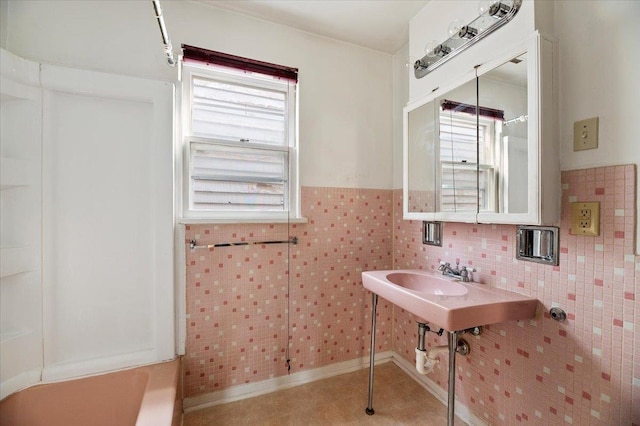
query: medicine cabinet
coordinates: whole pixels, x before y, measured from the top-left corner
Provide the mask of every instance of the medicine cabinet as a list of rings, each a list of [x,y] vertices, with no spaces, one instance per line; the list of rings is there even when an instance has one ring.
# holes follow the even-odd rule
[[[560,176],[554,114],[553,43],[536,33],[528,40],[505,50],[490,61],[477,66],[455,82],[444,82],[429,95],[408,104],[404,111],[404,183],[403,187],[404,219],[480,223],[507,223],[536,225],[557,223],[559,216],[560,192]]]

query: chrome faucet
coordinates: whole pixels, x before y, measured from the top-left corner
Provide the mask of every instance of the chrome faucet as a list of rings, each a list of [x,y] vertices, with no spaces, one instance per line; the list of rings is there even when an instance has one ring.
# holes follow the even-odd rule
[[[438,268],[438,271],[442,271],[443,275],[455,275],[455,272],[451,267],[449,262],[442,262],[441,260],[440,265]]]
[[[468,268],[465,266],[459,267],[459,262],[457,260],[455,270],[451,267],[450,263],[446,262],[440,262],[438,269],[444,275],[456,278],[458,278],[464,282],[468,282],[472,280],[471,279],[470,273],[477,271],[473,268]]]

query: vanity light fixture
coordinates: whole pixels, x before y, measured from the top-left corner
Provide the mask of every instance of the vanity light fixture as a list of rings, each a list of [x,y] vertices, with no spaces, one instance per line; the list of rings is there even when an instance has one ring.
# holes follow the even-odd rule
[[[440,45],[437,45],[433,52],[435,56],[442,58],[451,53],[451,47],[447,46],[443,44],[438,44]]]
[[[459,20],[452,22],[449,29],[451,34],[453,28],[460,28],[446,40],[433,48],[429,48],[424,57],[414,62],[414,74],[416,78],[420,79],[458,54],[510,21],[516,15],[520,8],[523,0],[483,0],[479,16],[466,25],[460,25]]]
[[[468,25],[465,25],[459,30],[458,35],[461,38],[469,40],[477,36],[478,34],[478,30]]]

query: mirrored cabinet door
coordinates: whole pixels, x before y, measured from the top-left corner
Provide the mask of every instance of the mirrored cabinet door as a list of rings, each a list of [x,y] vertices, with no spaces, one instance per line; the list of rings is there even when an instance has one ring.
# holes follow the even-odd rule
[[[472,74],[465,82],[440,96],[434,96],[405,109],[404,120],[405,131],[404,162],[405,171],[404,211],[406,219],[462,221],[474,223],[478,209],[478,176],[475,105],[476,99],[476,79]]]
[[[528,118],[527,71],[527,53],[525,52],[492,69],[478,78],[478,100],[482,117],[487,119],[480,120],[481,132],[485,137],[479,141],[480,162],[488,172],[482,181],[486,182],[487,202],[480,205],[480,211],[502,213],[527,213],[529,207],[528,192]],[[490,114],[482,114],[483,109],[487,109]],[[493,118],[486,116],[493,114]]]
[[[425,103],[405,114],[405,137],[409,138],[405,146],[405,189],[405,211],[413,213],[433,213],[437,210],[436,203],[436,171],[433,165],[437,163],[436,147],[436,112],[435,101]]]
[[[495,176],[495,208],[479,209],[477,221],[481,223],[505,223],[531,225],[558,225],[559,219],[561,186],[555,110],[557,95],[553,67],[555,56],[555,47],[552,41],[535,33],[530,39],[505,51],[504,55],[478,67],[478,103],[503,112],[503,118],[495,122],[492,145]]]

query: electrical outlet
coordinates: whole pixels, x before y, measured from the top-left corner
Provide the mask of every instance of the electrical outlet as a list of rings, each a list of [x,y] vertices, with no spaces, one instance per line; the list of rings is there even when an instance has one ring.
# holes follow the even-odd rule
[[[600,203],[598,202],[576,202],[571,203],[572,219],[571,233],[574,235],[598,236],[600,227],[599,215]]]

